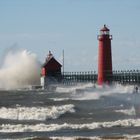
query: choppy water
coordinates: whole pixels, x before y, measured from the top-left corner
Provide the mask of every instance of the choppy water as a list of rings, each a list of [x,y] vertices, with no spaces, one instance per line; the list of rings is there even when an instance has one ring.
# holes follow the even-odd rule
[[[133,94],[133,86],[122,86],[118,85],[111,87],[107,87],[107,86],[103,88],[95,86],[89,82],[88,84],[84,84],[75,86],[58,86],[54,91],[28,90],[24,90],[0,91],[0,139],[24,139],[36,137],[51,137],[56,138],[58,137],[62,139],[70,138],[83,137],[96,139],[105,136],[125,136],[129,138],[140,138],[140,118],[137,113],[140,105],[140,94]]]

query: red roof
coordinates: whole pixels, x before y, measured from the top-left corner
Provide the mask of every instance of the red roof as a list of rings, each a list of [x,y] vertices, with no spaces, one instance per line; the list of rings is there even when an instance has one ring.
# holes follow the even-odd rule
[[[110,31],[106,26],[105,24],[104,27],[99,31]]]
[[[46,62],[41,66],[47,68],[49,70],[56,70],[62,67],[62,65],[53,57],[50,58],[46,60]]]

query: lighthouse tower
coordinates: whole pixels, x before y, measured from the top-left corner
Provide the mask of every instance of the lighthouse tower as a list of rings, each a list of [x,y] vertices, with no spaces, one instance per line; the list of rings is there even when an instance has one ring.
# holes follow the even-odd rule
[[[100,30],[100,34],[98,36],[98,38],[97,36],[99,42],[98,43],[98,85],[102,85],[104,83],[109,83],[111,82],[112,70],[112,61],[111,46],[112,35],[110,35],[109,31],[110,31],[106,26],[105,24],[104,27]]]

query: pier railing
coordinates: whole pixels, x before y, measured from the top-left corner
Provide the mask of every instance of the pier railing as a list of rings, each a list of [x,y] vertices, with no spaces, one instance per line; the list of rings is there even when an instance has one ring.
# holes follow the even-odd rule
[[[78,83],[82,82],[91,82],[95,83],[97,80],[97,73],[94,71],[88,71],[86,72],[64,72],[62,75],[63,83],[67,84],[68,83],[80,82]]]
[[[117,82],[123,84],[140,84],[140,70],[128,70],[124,71],[113,71],[112,77],[111,75],[109,75],[111,79],[113,82]]]
[[[110,72],[105,72],[106,74],[106,79],[110,81],[108,82],[111,82],[123,84],[140,84],[140,70],[115,70],[117,71],[112,71],[110,75]],[[97,81],[97,72],[95,71],[89,71],[85,72],[66,72],[62,73],[62,82],[66,84],[70,83],[79,82],[79,83],[82,82],[91,82],[96,83]]]

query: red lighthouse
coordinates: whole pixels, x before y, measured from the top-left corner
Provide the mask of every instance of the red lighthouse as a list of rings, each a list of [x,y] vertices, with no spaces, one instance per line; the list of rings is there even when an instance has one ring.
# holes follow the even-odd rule
[[[105,24],[104,27],[100,30],[100,34],[98,36],[99,43],[98,46],[98,84],[101,85],[104,83],[109,83],[111,81],[112,71],[112,61],[111,46],[112,35],[110,35],[109,31],[110,31],[106,26]]]

